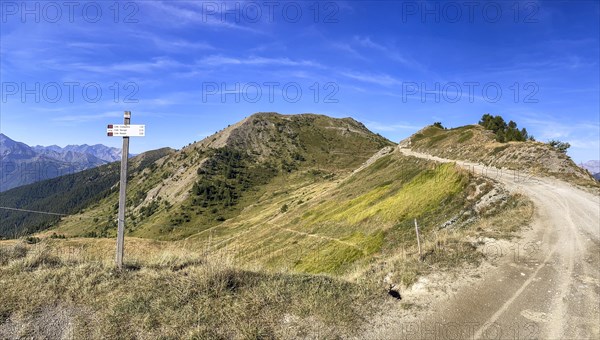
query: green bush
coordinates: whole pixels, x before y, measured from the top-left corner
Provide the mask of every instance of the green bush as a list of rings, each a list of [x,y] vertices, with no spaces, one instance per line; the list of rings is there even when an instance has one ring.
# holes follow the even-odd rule
[[[31,236],[29,236],[25,238],[25,242],[28,244],[35,244],[40,242],[41,241],[40,238]]]
[[[530,136],[525,128],[518,130],[517,123],[511,120],[507,124],[501,116],[493,116],[489,114],[484,114],[479,122],[479,125],[483,126],[485,129],[493,131],[496,135],[496,141],[501,142],[520,141],[533,140],[533,136]]]
[[[563,153],[566,153],[567,151],[570,147],[571,146],[570,143],[566,142],[562,142],[558,140],[549,140],[547,144],[554,148]]]

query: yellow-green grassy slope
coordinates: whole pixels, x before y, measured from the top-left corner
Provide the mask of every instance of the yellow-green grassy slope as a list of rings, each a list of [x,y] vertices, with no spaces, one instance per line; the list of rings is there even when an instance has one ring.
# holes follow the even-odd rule
[[[359,172],[331,180],[310,171],[297,173],[273,183],[255,203],[249,206],[238,216],[224,223],[191,236],[183,243],[190,247],[204,247],[212,251],[219,250],[232,255],[238,263],[251,268],[269,268],[273,270],[290,270],[294,272],[323,273],[351,277],[376,265],[378,261],[405,251],[413,252],[417,249],[414,228],[414,219],[418,220],[424,234],[437,233],[445,222],[453,220],[452,230],[460,233],[474,226],[473,220],[480,217],[474,208],[477,201],[492,188],[492,184],[483,179],[477,179],[454,164],[440,164],[412,157],[406,157],[395,149]]]
[[[433,126],[426,127],[400,143],[401,146],[408,147],[414,150],[445,158],[478,162],[491,166],[525,171],[538,175],[549,175],[566,180],[572,183],[587,186],[598,187],[597,181],[593,180],[589,173],[576,165],[569,156],[544,143],[533,141],[500,143],[496,141],[493,131],[485,130],[481,125],[469,125],[450,129],[443,129]]]

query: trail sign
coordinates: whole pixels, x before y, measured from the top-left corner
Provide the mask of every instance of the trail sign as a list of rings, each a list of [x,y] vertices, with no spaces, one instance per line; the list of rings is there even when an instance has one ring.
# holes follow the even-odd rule
[[[107,127],[107,136],[122,137],[145,137],[145,125],[117,124],[108,124]]]
[[[107,126],[107,135],[112,136],[123,137],[123,142],[120,177],[119,198],[118,220],[117,239],[116,262],[117,267],[121,270],[123,265],[124,243],[125,215],[126,190],[128,157],[129,151],[129,137],[141,137],[145,136],[145,125],[130,125],[131,111],[125,111],[124,116],[124,124],[111,124]]]

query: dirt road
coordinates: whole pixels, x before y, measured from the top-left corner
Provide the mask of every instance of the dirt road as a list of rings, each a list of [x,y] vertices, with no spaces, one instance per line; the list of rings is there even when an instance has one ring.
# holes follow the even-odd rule
[[[526,174],[487,168],[481,165],[459,161],[458,163],[474,172],[492,177],[504,184],[509,190],[527,195],[534,203],[536,210],[531,230],[524,231],[517,243],[498,243],[493,251],[499,254],[498,262],[483,274],[481,278],[470,284],[459,286],[456,292],[436,303],[431,310],[418,313],[413,321],[389,323],[377,334],[377,338],[400,339],[600,339],[600,198],[556,179],[531,177]],[[407,149],[400,149],[405,154],[445,162],[449,160],[417,153]]]

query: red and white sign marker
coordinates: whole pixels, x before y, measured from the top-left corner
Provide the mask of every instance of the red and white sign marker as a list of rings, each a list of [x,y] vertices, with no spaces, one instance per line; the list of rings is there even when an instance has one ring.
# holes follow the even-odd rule
[[[107,127],[107,136],[124,137],[145,137],[145,125],[135,125],[113,124],[109,124]]]

